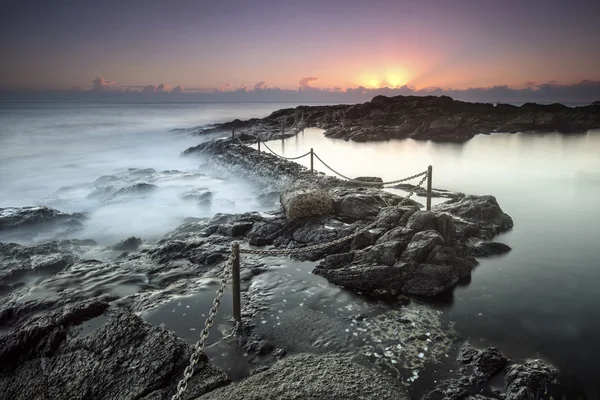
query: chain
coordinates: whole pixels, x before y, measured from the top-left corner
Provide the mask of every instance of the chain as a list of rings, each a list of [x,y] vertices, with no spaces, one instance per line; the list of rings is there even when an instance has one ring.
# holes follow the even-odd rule
[[[300,159],[309,155],[310,153],[310,151],[300,156],[294,157],[288,157],[282,156],[273,151],[265,142],[261,142],[261,144],[265,146],[269,151],[277,157],[284,159],[291,160],[293,160]]]
[[[328,242],[299,248],[289,249],[272,249],[268,250],[256,249],[240,249],[240,253],[262,255],[287,255],[312,252],[312,251],[325,249],[335,245],[343,243],[375,227],[375,226],[381,222],[377,220],[347,236]],[[399,207],[405,204],[419,187],[424,183],[427,178],[428,173],[426,172],[416,175],[419,176],[424,174],[419,183],[411,189],[405,197],[398,205]]]
[[[193,375],[195,366],[199,361],[204,349],[205,343],[209,335],[209,329],[213,326],[214,320],[224,292],[228,277],[232,267],[234,255],[232,253],[227,261],[221,284],[216,293],[217,294],[214,300],[208,316],[205,322],[205,326],[201,332],[200,338],[194,346],[194,350],[190,358],[190,362],[184,371],[183,377],[179,382],[177,386],[177,392],[172,396],[171,400],[181,400],[181,397],[187,388],[187,382]]]
[[[357,183],[367,186],[371,185],[374,186],[380,186],[387,185],[396,184],[411,180],[416,178],[420,176],[427,175],[427,171],[422,172],[408,177],[392,181],[384,182],[369,182],[353,179],[346,176],[342,174],[335,170],[327,164],[314,152],[314,155],[323,165],[334,173],[350,182]]]

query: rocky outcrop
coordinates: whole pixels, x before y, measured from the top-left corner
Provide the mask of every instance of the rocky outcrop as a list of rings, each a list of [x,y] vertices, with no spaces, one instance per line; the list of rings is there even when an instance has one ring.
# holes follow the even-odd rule
[[[210,155],[212,162],[224,164],[231,162],[234,168],[254,165],[255,179],[261,174],[270,180],[273,160],[282,171],[281,176],[293,186],[303,184],[306,188],[319,187],[318,191],[305,189],[306,193],[328,192],[333,201],[333,211],[317,211],[320,207],[307,206],[308,212],[297,213],[291,225],[276,218],[257,221],[248,232],[247,238],[254,245],[272,245],[280,249],[291,249],[326,243],[352,235],[352,240],[343,241],[328,248],[292,255],[298,258],[308,260],[322,260],[312,271],[333,283],[367,294],[394,297],[403,294],[424,297],[434,297],[452,289],[460,280],[469,278],[473,267],[477,264],[472,254],[481,254],[479,243],[511,228],[513,224],[512,219],[504,213],[493,196],[466,196],[458,194],[430,211],[419,210],[421,204],[375,188],[345,186],[342,181],[310,172],[296,164],[267,155],[226,140],[218,140],[198,146]],[[282,195],[283,207],[288,213],[287,196]],[[372,229],[362,232],[368,223],[373,223]]]
[[[456,360],[465,366],[459,370],[460,376],[442,381],[436,388],[424,397],[425,400],[443,399],[454,400],[465,400],[481,398],[503,398],[509,400],[541,400],[544,396],[548,386],[556,375],[556,370],[540,360],[527,360],[522,364],[509,364],[509,360],[496,348],[492,347],[482,350],[476,349],[466,342],[461,348]],[[503,372],[505,370],[506,392],[490,387],[490,380]],[[488,393],[489,397],[483,395]]]
[[[376,96],[369,102],[361,104],[326,106],[300,106],[294,109],[281,109],[264,118],[227,123],[200,130],[199,133],[231,131],[231,126],[242,128],[251,133],[253,138],[261,136],[264,140],[279,137],[281,123],[303,113],[307,126],[315,126],[325,130],[325,136],[362,142],[395,139],[411,138],[417,140],[431,140],[445,142],[464,142],[479,134],[488,134],[496,132],[550,132],[575,133],[600,128],[600,106],[596,102],[588,106],[576,107],[569,107],[559,104],[544,105],[528,103],[519,107],[506,104],[474,103],[458,101],[446,96],[398,96],[392,97]]]
[[[39,274],[52,275],[75,263],[78,257],[74,252],[69,242],[60,243],[58,242],[52,242],[30,247],[21,245],[14,243],[0,243],[0,287],[4,286],[9,287],[18,283],[23,278]]]
[[[120,201],[126,198],[137,197],[145,197],[155,191],[159,187],[155,185],[143,182],[141,182],[125,187],[121,188],[115,191],[109,195],[105,200],[109,202]]]
[[[135,251],[139,249],[143,242],[142,239],[135,237],[130,237],[123,240],[111,246],[110,249],[116,251],[121,251],[126,252]]]
[[[325,355],[300,354],[283,359],[265,371],[253,375],[243,381],[212,391],[196,400],[222,400],[240,398],[251,400],[276,399],[319,399],[378,400],[409,400],[408,394],[397,382],[380,372],[355,363],[345,357],[333,354]]]
[[[527,360],[522,364],[515,364],[507,368],[506,380],[507,384],[506,391],[506,400],[535,400],[543,398],[548,386],[554,379],[557,373],[556,369],[542,361],[538,359]]]
[[[0,336],[0,397],[8,399],[130,399],[164,399],[173,394],[178,380],[183,376],[183,370],[187,366],[193,347],[165,330],[149,325],[133,314],[122,311],[107,312],[108,304],[92,300],[33,318],[23,326]],[[229,377],[209,364],[204,354],[188,383],[186,398],[194,398],[229,383]],[[100,326],[90,331],[82,330],[81,325],[90,319]]]
[[[513,223],[512,218],[501,209],[495,197],[489,195],[485,196],[476,196],[470,195],[462,197],[455,198],[434,207],[433,210],[442,213],[447,213],[455,217],[454,224],[458,235],[465,237],[477,237],[488,240],[497,234],[513,228]]]
[[[85,215],[80,213],[68,214],[55,209],[43,206],[31,206],[18,208],[14,207],[4,208],[0,208],[0,241],[3,237],[16,238],[27,238],[48,232],[52,232],[57,235],[67,234],[78,230],[83,227],[82,221],[85,220]]]

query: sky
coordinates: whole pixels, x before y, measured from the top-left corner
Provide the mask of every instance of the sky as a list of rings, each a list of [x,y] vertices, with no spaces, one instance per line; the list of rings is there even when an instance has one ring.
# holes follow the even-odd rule
[[[590,83],[596,90],[600,77],[600,0],[501,0],[344,0],[259,0],[168,0],[75,1],[53,0],[10,0],[4,3],[0,19],[0,88],[4,90],[69,91],[175,93],[251,92],[257,90],[346,92],[358,88],[367,93],[379,88],[405,88],[419,94],[434,90],[452,93],[501,87],[517,90],[537,89],[546,85],[570,86]]]

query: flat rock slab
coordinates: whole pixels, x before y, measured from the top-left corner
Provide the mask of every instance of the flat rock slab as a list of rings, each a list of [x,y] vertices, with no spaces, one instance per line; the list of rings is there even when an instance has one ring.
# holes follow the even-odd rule
[[[331,354],[323,355],[299,354],[280,361],[264,372],[253,375],[243,381],[216,390],[201,397],[196,400],[226,400],[233,399],[256,400],[284,399],[289,400],[319,399],[344,400],[409,400],[408,394],[397,382],[379,372],[355,363],[342,356]]]

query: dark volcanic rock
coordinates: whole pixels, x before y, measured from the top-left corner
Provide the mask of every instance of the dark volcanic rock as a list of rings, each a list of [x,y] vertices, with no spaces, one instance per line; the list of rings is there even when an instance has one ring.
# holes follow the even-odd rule
[[[512,365],[507,368],[506,380],[507,384],[506,391],[506,400],[537,400],[542,398],[546,391],[547,387],[555,377],[557,371],[552,367],[540,360],[535,359],[528,360],[523,364],[518,364]]]
[[[90,301],[37,317],[19,329],[0,336],[0,397],[8,399],[131,399],[165,399],[174,393],[176,385],[188,363],[193,347],[163,329],[149,325],[133,314],[121,311],[114,311],[105,316],[106,322],[98,328],[86,334],[77,335],[77,326],[105,312],[109,304],[94,301]],[[225,374],[207,364],[207,358],[203,356],[187,386],[186,398],[193,398],[228,383],[229,379]]]
[[[142,182],[116,190],[116,191],[109,195],[106,200],[109,201],[117,201],[123,198],[134,197],[141,197],[146,196],[155,191],[159,187],[152,184]]]
[[[511,247],[505,244],[497,242],[479,242],[469,248],[472,256],[477,257],[483,257],[493,255],[497,255],[506,253],[512,250]]]
[[[6,208],[0,208],[0,233],[8,233],[16,235],[26,234],[28,228],[33,228],[37,231],[58,230],[65,232],[73,231],[82,228],[81,221],[85,219],[84,215],[79,213],[71,214],[62,212],[55,209],[43,206],[32,206],[19,208],[12,207]]]
[[[117,251],[137,251],[142,244],[143,243],[142,239],[134,237],[130,237],[117,243],[111,246],[111,249]]]
[[[470,195],[464,197],[453,199],[433,207],[433,211],[447,213],[460,218],[453,221],[457,234],[463,238],[472,237],[477,237],[486,239],[490,239],[497,234],[507,231],[513,227],[513,222],[511,217],[503,212],[494,196],[476,196]]]
[[[346,217],[354,220],[377,216],[382,208],[398,205],[403,199],[402,197],[375,189],[363,188],[335,188],[330,191],[333,198],[333,202],[335,213],[339,216]],[[409,199],[402,203],[407,206],[418,206],[419,204]]]
[[[62,244],[58,242],[52,242],[29,247],[20,245],[13,243],[0,243],[0,284],[13,283],[26,275],[39,273],[46,274],[54,274],[75,263],[78,258],[73,252],[71,247],[67,244]]]
[[[539,360],[529,360],[522,364],[514,364],[507,367],[508,360],[497,348],[491,347],[484,350],[476,349],[466,342],[460,349],[457,360],[466,366],[460,369],[460,376],[442,381],[433,391],[424,397],[425,400],[443,399],[458,400],[471,399],[502,398],[508,400],[540,400],[546,392],[547,387],[555,377],[556,370],[552,367]],[[491,379],[499,374],[506,367],[506,394],[490,385]],[[482,394],[490,394],[488,398]]]
[[[505,104],[471,103],[454,100],[447,96],[398,96],[392,97],[376,96],[369,102],[361,104],[325,106],[300,106],[295,109],[285,109],[276,111],[266,118],[232,122],[215,126],[212,131],[231,131],[230,125],[239,125],[251,131],[254,136],[261,136],[263,140],[278,138],[281,122],[286,118],[292,118],[300,112],[304,114],[307,126],[314,126],[325,129],[325,136],[360,142],[410,138],[418,140],[428,140],[463,143],[477,134],[488,134],[496,132],[557,132],[566,133],[583,132],[600,128],[600,107],[597,102],[587,106],[570,108],[560,104],[543,105],[528,103],[518,107]]]
[[[280,361],[267,370],[253,375],[243,381],[211,392],[197,400],[226,400],[238,398],[248,400],[281,399],[315,399],[380,400],[408,400],[409,398],[404,388],[395,381],[381,373],[355,363],[348,359],[334,354],[323,355],[299,354]]]
[[[185,192],[180,196],[184,200],[189,200],[194,201],[201,206],[206,205],[210,205],[213,198],[213,193],[206,188],[196,188]]]
[[[351,239],[328,247],[292,256],[302,260],[314,260],[327,259],[315,267],[314,272],[336,284],[368,294],[397,296],[403,294],[432,297],[451,289],[461,279],[468,278],[477,262],[471,256],[469,246],[482,239],[488,239],[512,226],[512,219],[502,211],[493,196],[459,196],[438,206],[432,211],[419,211],[421,204],[378,189],[345,186],[343,182],[334,178],[311,173],[298,165],[222,139],[202,144],[186,152],[202,151],[211,155],[211,162],[230,167],[237,171],[254,171],[248,176],[266,181],[277,179],[293,187],[319,188],[332,196],[335,216],[311,216],[314,207],[309,207],[309,212],[292,224],[278,218],[257,220],[245,235],[253,245],[272,245],[279,249],[293,249],[330,242],[353,235]],[[210,229],[202,223],[205,237],[221,232],[221,228]],[[341,261],[333,255],[352,251],[352,256]],[[362,231],[371,221],[371,230]]]

